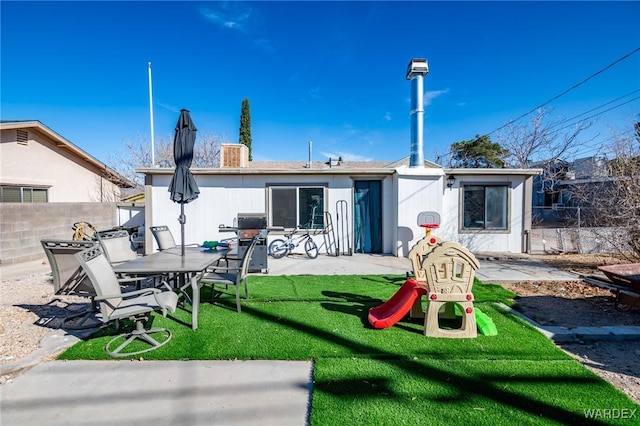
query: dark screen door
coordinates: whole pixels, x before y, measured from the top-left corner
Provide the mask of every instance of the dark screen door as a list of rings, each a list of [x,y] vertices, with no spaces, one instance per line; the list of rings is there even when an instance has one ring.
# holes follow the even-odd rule
[[[382,214],[381,191],[381,181],[377,180],[369,181],[355,181],[354,188],[354,227],[355,237],[354,246],[355,252],[364,253],[382,253]]]

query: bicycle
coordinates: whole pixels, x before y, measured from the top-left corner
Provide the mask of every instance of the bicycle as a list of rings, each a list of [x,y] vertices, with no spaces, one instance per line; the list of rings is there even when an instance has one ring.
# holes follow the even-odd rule
[[[284,257],[291,252],[297,247],[304,242],[305,252],[309,258],[314,259],[318,256],[319,250],[316,244],[312,238],[308,230],[303,234],[296,236],[296,230],[294,229],[291,233],[285,234],[286,240],[282,239],[275,239],[270,243],[268,251],[270,256],[277,259]]]

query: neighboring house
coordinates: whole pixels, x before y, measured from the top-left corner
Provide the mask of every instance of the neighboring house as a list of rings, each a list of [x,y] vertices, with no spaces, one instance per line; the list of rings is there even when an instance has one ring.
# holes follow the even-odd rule
[[[406,256],[411,248],[425,233],[418,220],[420,216],[431,218],[440,217],[440,227],[432,233],[446,240],[456,241],[475,252],[500,252],[521,253],[527,251],[531,220],[532,178],[541,173],[541,169],[446,169],[425,160],[424,167],[410,167],[407,158],[395,163],[347,162],[310,163],[246,162],[247,167],[227,167],[212,169],[191,169],[200,189],[199,198],[185,206],[185,243],[228,238],[228,234],[219,232],[219,225],[232,226],[238,213],[266,213],[268,226],[290,229],[310,223],[319,230],[334,228],[338,241],[345,240],[356,253],[380,253]],[[145,168],[136,170],[145,175],[145,222],[150,225],[168,225],[177,239],[181,233],[177,218],[181,208],[169,199],[168,188],[174,169]],[[333,242],[320,232],[314,237],[324,254],[328,247],[333,253]],[[147,253],[156,250],[151,235],[147,233]],[[277,238],[282,232],[269,232],[269,240]]]
[[[534,167],[542,167],[543,173],[539,176],[534,177],[533,186],[533,195],[534,223],[541,226],[558,226],[578,224],[581,220],[578,210],[584,215],[592,207],[589,201],[592,197],[586,196],[590,190],[597,191],[601,190],[601,185],[606,182],[612,181],[608,169],[608,159],[604,156],[591,156],[570,161],[558,160],[551,165],[544,162],[537,163]]]
[[[136,185],[38,121],[0,121],[0,202],[115,202],[120,200],[121,188],[129,188]]]

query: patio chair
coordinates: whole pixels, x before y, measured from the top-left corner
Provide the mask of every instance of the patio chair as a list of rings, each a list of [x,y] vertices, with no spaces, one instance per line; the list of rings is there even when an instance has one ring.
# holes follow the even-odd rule
[[[158,245],[159,251],[165,250],[178,247],[172,234],[169,228],[165,224],[160,226],[151,226],[150,229]],[[185,244],[186,247],[190,246],[194,247],[198,247],[201,245],[193,243],[194,244]]]
[[[257,233],[252,239],[243,257],[238,262],[237,267],[226,267],[214,266],[213,269],[207,272],[200,278],[199,282],[200,286],[207,284],[211,284],[211,297],[214,298],[216,294],[215,289],[215,285],[223,285],[227,288],[230,286],[235,286],[237,312],[241,313],[240,292],[240,287],[244,285],[245,298],[249,298],[248,291],[247,278],[249,266],[256,245],[261,235]]]
[[[139,255],[137,251],[134,247],[129,234],[126,230],[109,230],[107,231],[100,231],[96,234],[98,242],[102,248],[105,255],[109,262],[113,265],[119,264],[136,259]],[[145,281],[133,276],[121,274],[119,280],[121,285],[135,283],[139,290]],[[159,274],[154,276],[147,276],[147,282],[155,286],[157,278],[165,278]]]
[[[125,230],[109,230],[107,231],[101,231],[97,233],[97,238],[103,249],[105,255],[109,262],[114,265],[120,263],[135,259],[138,255],[136,250],[134,248],[129,233]]]
[[[62,320],[62,328],[69,330],[81,330],[96,327],[97,322],[96,315],[97,309],[94,301],[95,291],[89,278],[74,255],[96,245],[97,241],[81,240],[67,240],[46,239],[40,241],[50,265],[55,295],[74,295],[90,298],[90,303],[88,308],[80,312],[69,315]]]
[[[92,247],[97,243],[95,241],[81,240],[68,240],[44,239],[41,243],[51,268],[54,288],[54,293],[58,295],[71,295],[90,296],[96,294],[88,278],[80,265],[74,255],[79,252]]]
[[[166,344],[172,337],[170,330],[162,328],[145,328],[145,324],[149,322],[151,312],[160,310],[165,318],[168,311],[175,312],[178,300],[178,296],[165,284],[166,289],[154,288],[149,288],[123,293],[118,279],[101,246],[97,245],[76,254],[76,258],[87,274],[91,281],[96,292],[95,300],[99,306],[101,314],[101,319],[104,325],[115,322],[117,331],[120,319],[129,319],[135,323],[135,330],[116,336],[105,345],[105,352],[114,357],[124,357],[136,355],[156,349]],[[143,341],[151,345],[145,349],[122,352],[137,339]],[[156,340],[153,335],[164,336],[164,339]],[[115,348],[116,342],[125,340]]]

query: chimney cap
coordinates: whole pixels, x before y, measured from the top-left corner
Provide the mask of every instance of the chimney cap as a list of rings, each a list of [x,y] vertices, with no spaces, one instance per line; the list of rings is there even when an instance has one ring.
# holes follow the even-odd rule
[[[406,79],[409,81],[414,74],[426,75],[429,71],[428,66],[427,59],[421,58],[413,58],[408,65],[407,70]]]

